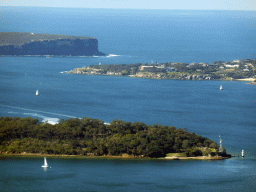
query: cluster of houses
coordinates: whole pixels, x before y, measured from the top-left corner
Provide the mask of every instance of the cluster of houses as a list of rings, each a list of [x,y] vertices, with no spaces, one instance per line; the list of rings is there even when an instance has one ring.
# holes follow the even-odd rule
[[[224,67],[222,66],[220,67],[221,69],[225,67],[226,68],[242,68],[243,71],[250,71],[250,68],[254,68],[253,63],[252,65],[252,60],[250,59],[245,59],[241,60],[233,60],[233,62],[227,64],[227,63],[222,64],[224,65]]]
[[[251,70],[255,70],[255,68],[253,64],[255,61],[250,59],[244,59],[240,60],[233,60],[232,62],[218,61],[214,62],[211,64],[201,62],[199,63],[189,63],[191,64],[185,63],[160,63],[140,65],[139,68],[139,72],[136,73],[138,74],[131,75],[129,76],[133,76],[147,78],[152,78],[161,79],[170,78],[161,73],[162,72],[173,72],[177,71],[177,65],[181,64],[187,68],[192,68],[197,72],[201,72],[203,68],[203,67],[207,67],[209,66],[213,67],[219,71],[219,72],[225,74],[225,70],[231,70],[238,69],[238,67],[241,71],[248,72]],[[92,67],[85,67],[81,68],[77,68],[67,73],[83,74],[90,75],[102,75],[117,76],[121,76],[122,72],[113,71],[109,70],[110,71],[105,71],[101,69]],[[179,77],[175,77],[175,78],[187,80],[211,80],[214,78],[209,74],[207,74],[197,75],[201,73],[187,74],[186,74],[181,71],[181,74],[179,74]],[[145,72],[149,71],[154,73],[143,73],[145,70]]]
[[[218,61],[214,62],[211,64],[200,62],[201,63],[196,63],[194,62],[189,64],[187,63],[183,63],[181,64],[185,64],[187,68],[190,68],[198,66],[206,67],[207,66],[219,66],[219,69],[236,68],[242,68],[243,71],[250,71],[249,67],[254,68],[253,63],[252,65],[253,60],[249,59],[242,59],[240,60],[233,60],[232,62]],[[176,71],[175,65],[179,64],[174,62],[167,65],[169,66],[167,68],[165,64],[159,64],[157,63],[153,65],[144,65],[140,66],[140,71],[144,71],[150,68],[163,69],[165,69],[167,72]],[[199,71],[201,71],[201,69],[196,70]],[[170,66],[171,64],[171,68]]]

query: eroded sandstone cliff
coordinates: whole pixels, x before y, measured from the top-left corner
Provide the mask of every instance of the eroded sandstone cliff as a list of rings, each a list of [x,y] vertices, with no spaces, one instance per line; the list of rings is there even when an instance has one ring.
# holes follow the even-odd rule
[[[0,55],[62,55],[81,56],[104,55],[104,53],[98,51],[98,41],[96,38],[88,37],[71,36],[63,35],[39,34],[29,33],[20,33],[2,32],[0,35]]]

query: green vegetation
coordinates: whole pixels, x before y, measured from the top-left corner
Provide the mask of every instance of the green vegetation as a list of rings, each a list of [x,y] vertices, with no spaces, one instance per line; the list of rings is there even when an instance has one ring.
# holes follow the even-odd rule
[[[212,146],[212,145],[216,145],[216,143],[212,143],[210,147],[204,147],[188,148],[182,152],[176,153],[169,153],[165,156],[170,157],[177,157],[175,158],[184,157],[190,157],[207,156],[214,157],[218,155],[220,155],[222,157],[230,157],[230,155],[226,154],[225,148],[222,152],[220,152],[218,151],[218,147],[216,146]],[[212,148],[213,147],[215,148]]]
[[[110,124],[106,124],[102,121],[95,119],[86,118],[61,120],[58,124],[54,125],[39,122],[38,119],[11,117],[0,117],[0,153],[37,153],[46,154],[69,155],[90,155],[99,156],[106,155],[119,156],[126,154],[136,157],[163,157],[170,153],[183,153],[189,156],[207,155],[218,151],[218,144],[206,138],[187,131],[187,129],[175,129],[175,127],[156,125],[153,126],[138,122],[133,123],[129,122],[124,122],[120,120],[113,120]],[[209,150],[203,152],[198,148],[204,148]]]

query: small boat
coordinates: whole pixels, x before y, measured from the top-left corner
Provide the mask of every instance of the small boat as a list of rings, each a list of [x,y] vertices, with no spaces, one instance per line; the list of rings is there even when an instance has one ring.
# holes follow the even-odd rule
[[[48,166],[47,161],[45,156],[44,158],[44,165],[42,165],[43,168],[47,168]]]
[[[35,95],[38,96],[39,95],[39,91],[37,89]]]
[[[220,87],[220,90],[223,90],[222,84]]]
[[[244,150],[242,150],[241,155],[243,158],[244,156]]]

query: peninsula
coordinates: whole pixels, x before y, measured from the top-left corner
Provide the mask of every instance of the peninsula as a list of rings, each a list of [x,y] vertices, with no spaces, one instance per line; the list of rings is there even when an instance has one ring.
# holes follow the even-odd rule
[[[98,41],[96,38],[64,35],[47,34],[35,33],[10,32],[0,32],[0,55],[20,56],[23,55],[35,55],[39,56],[43,55],[64,56],[85,56],[102,55],[106,55],[103,53],[98,51]]]
[[[209,139],[190,132],[186,129],[177,128],[170,126],[164,126],[156,124],[153,126],[138,122],[124,122],[120,120],[113,120],[109,125],[100,120],[88,118],[62,120],[57,124],[53,125],[39,122],[38,119],[13,117],[0,117],[0,154],[5,155],[13,154],[17,155],[76,155],[86,157],[103,157],[136,158],[160,158],[167,157],[167,159],[184,159],[190,157],[196,157],[199,159],[222,159],[232,157],[226,153],[225,148],[220,148],[217,143]]]
[[[178,62],[154,63],[149,64],[147,63],[144,64],[140,63],[133,64],[105,65],[100,64],[98,65],[91,65],[87,67],[76,68],[66,73],[74,74],[95,75],[124,76],[139,78],[162,79],[196,80],[243,80],[255,82],[256,78],[256,60],[248,59],[242,59],[240,60],[235,60],[227,62],[223,61],[216,61],[212,63],[176,63]]]

